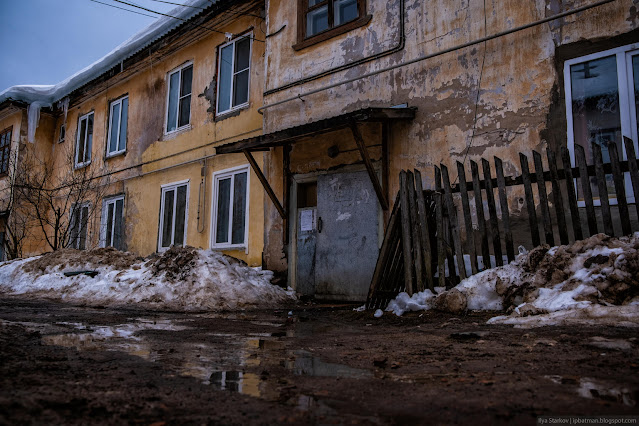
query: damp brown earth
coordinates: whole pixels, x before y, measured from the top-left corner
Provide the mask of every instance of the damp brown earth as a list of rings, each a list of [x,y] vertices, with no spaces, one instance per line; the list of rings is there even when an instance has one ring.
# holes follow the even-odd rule
[[[355,424],[535,424],[538,416],[565,415],[639,415],[639,343],[635,329],[599,326],[522,329],[484,324],[490,315],[476,312],[460,317],[434,312],[407,314],[400,318],[387,313],[379,319],[367,312],[356,312],[347,306],[307,305],[278,310],[236,312],[223,314],[154,312],[141,310],[86,308],[59,303],[13,298],[0,299],[0,424]]]

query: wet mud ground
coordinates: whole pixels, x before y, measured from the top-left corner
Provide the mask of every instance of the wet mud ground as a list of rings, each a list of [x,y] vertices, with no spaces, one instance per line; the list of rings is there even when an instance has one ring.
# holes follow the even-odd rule
[[[436,312],[408,314],[400,318],[387,313],[381,319],[346,308],[313,305],[295,306],[291,317],[286,309],[219,314],[205,313],[173,313],[123,309],[95,309],[45,301],[4,298],[0,300],[0,424],[464,424],[534,424],[541,415],[639,415],[639,343],[635,329],[610,327],[551,327],[528,329],[484,325],[490,315],[475,312],[460,318]]]

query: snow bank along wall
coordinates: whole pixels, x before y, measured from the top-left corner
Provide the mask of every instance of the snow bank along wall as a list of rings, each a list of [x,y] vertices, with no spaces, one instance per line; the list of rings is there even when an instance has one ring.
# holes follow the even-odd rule
[[[518,153],[567,146],[567,132],[563,69],[566,60],[639,41],[637,4],[630,0],[619,0],[580,13],[386,72],[268,108],[264,112],[264,129],[267,133],[335,116],[369,106],[386,107],[404,104],[417,107],[417,116],[413,121],[391,123],[389,138],[389,191],[391,202],[398,189],[398,176],[401,169],[419,168],[423,174],[425,188],[434,189],[433,165],[446,164],[452,171],[451,181],[456,177],[455,162],[498,156],[504,161],[505,175],[520,174]],[[484,2],[472,0],[440,0],[429,2],[413,0],[368,0],[364,3],[371,22],[322,42],[298,49],[297,12],[286,0],[268,0],[268,27],[271,34],[286,25],[281,32],[267,40],[266,87],[264,102],[268,105],[370,72],[414,59],[564,12],[594,3],[590,1],[539,0],[524,2],[513,0],[487,1],[484,20]],[[291,174],[327,170],[361,161],[357,151],[328,158],[327,147],[337,144],[341,152],[357,147],[350,131],[338,131],[293,144],[291,156]],[[273,206],[266,202],[266,260],[270,268],[286,268],[287,262],[283,255],[281,220]],[[267,167],[270,181],[277,187],[282,180],[282,148],[270,153]],[[368,125],[364,130],[367,145],[379,144],[380,126]],[[509,203],[515,214],[526,213],[519,194],[513,193]],[[363,58],[373,58],[362,65],[333,70]],[[379,160],[379,148],[369,148],[372,159]]]

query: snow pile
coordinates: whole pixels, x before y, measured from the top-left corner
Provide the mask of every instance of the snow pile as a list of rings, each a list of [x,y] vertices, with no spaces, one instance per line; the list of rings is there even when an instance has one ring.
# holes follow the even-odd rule
[[[630,237],[612,238],[601,233],[570,245],[554,247],[541,246],[528,253],[520,254],[511,264],[482,272],[463,281],[453,289],[435,294],[427,290],[409,297],[405,292],[390,302],[386,310],[401,315],[406,311],[436,309],[457,313],[467,310],[505,310],[507,315],[492,318],[488,322],[492,324],[510,324],[520,326],[534,326],[589,323],[639,326],[639,232]]]
[[[143,308],[177,310],[224,310],[249,307],[267,307],[294,301],[294,293],[270,284],[273,272],[257,270],[234,258],[209,250],[200,250],[190,247],[174,247],[160,255],[156,254],[144,259],[109,248],[84,251],[65,249],[38,257],[7,262],[0,264],[0,294],[23,295],[42,297],[88,305],[111,306],[135,305]],[[66,277],[63,272],[82,270],[98,271],[96,278],[85,275]]]

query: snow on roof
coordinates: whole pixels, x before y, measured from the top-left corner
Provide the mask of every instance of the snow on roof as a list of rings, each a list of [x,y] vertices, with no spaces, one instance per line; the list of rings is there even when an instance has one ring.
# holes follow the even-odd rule
[[[9,100],[22,101],[30,104],[36,102],[49,106],[101,75],[151,43],[183,24],[185,20],[189,20],[220,0],[187,0],[183,5],[192,7],[178,6],[166,14],[181,19],[177,19],[167,16],[162,16],[138,32],[118,46],[109,53],[92,64],[72,75],[56,85],[17,85],[0,92],[0,103]]]

